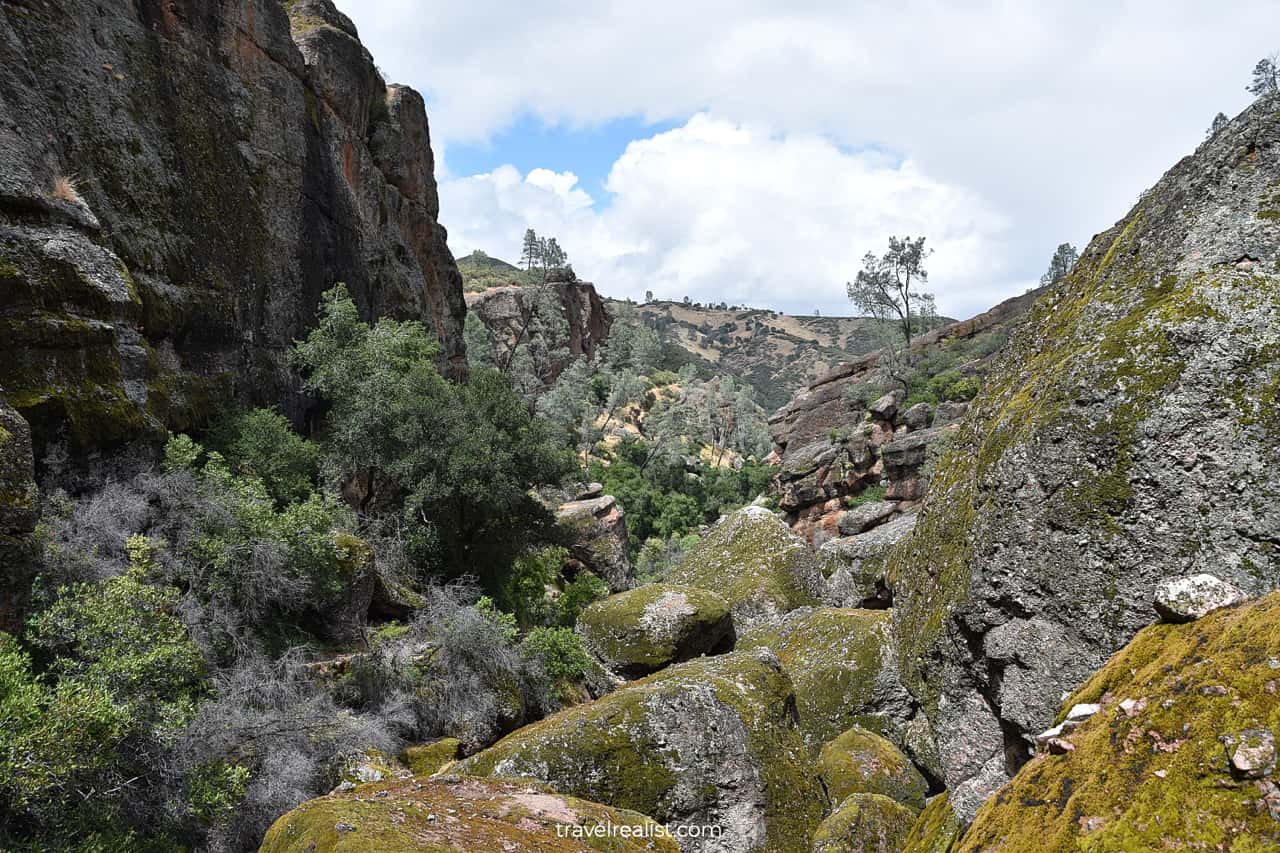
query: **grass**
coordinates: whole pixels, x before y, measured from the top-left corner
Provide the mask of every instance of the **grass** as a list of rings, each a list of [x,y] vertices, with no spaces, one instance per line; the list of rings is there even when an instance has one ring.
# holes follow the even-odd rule
[[[72,175],[59,175],[54,180],[50,197],[76,205],[85,205],[79,190],[79,179]]]

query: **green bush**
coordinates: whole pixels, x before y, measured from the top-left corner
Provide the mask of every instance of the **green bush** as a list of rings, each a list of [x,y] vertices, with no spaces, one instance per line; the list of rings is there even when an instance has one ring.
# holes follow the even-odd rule
[[[520,650],[523,657],[539,662],[548,676],[556,682],[575,682],[581,680],[591,666],[591,661],[582,645],[580,637],[570,628],[560,627],[533,628],[520,643]]]
[[[293,431],[287,419],[277,412],[266,408],[228,416],[218,423],[212,432],[210,444],[222,453],[233,471],[254,476],[261,480],[271,495],[281,504],[305,500],[314,490],[319,460],[319,448]]]

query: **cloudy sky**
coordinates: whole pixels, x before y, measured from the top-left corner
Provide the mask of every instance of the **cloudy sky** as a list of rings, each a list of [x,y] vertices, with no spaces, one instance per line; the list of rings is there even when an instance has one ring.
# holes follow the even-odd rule
[[[442,214],[455,255],[478,249],[514,261],[526,226],[559,239],[578,271],[608,295],[725,301],[801,313],[851,313],[843,289],[867,251],[880,251],[889,235],[925,235],[933,248],[930,282],[944,314],[967,317],[1033,284],[1062,240],[1080,245],[1124,215],[1139,193],[1200,142],[1216,111],[1234,115],[1249,103],[1245,85],[1256,59],[1280,48],[1280,4],[1272,0],[1109,0],[972,2],[829,0],[673,0],[572,2],[473,0],[424,4],[417,0],[339,0],[389,78],[415,86],[427,97],[441,185]]]

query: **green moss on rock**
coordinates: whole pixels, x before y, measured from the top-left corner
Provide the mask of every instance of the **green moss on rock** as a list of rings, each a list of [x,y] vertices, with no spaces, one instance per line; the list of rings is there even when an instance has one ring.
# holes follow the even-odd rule
[[[926,806],[913,825],[904,842],[902,853],[951,853],[960,837],[963,828],[950,803],[948,796],[944,793],[929,800]]]
[[[642,851],[679,852],[675,839],[662,834],[662,827],[642,815],[560,795],[542,787],[489,780],[459,779],[447,781],[400,781],[362,786],[354,791],[311,800],[277,820],[265,836],[259,853],[474,853],[478,851],[533,850],[548,853],[577,853],[588,850],[604,853],[638,853]],[[608,825],[628,828],[633,837],[593,837],[580,831]]]
[[[670,581],[676,584],[697,587],[718,593],[728,601],[737,621],[744,623],[772,618],[800,607],[819,604],[821,576],[807,546],[780,518],[762,507],[749,506],[720,521],[671,575]]]
[[[1280,849],[1280,792],[1274,772],[1257,781],[1233,772],[1223,740],[1254,729],[1280,734],[1280,592],[1247,605],[1217,612],[1187,626],[1158,624],[1141,632],[1063,705],[1099,701],[1104,707],[1068,736],[1075,749],[1067,754],[1038,756],[980,810],[959,851],[1092,851],[1186,849],[1256,851]]]
[[[834,608],[798,611],[776,625],[761,625],[740,638],[738,648],[766,647],[774,651],[794,683],[800,728],[806,743],[815,753],[824,744],[856,725],[883,732],[893,729],[894,721],[908,718],[911,702],[899,679],[889,611]]]
[[[818,760],[819,773],[833,802],[840,803],[852,794],[880,794],[917,812],[925,806],[927,782],[906,756],[885,738],[855,726],[824,746]]]
[[[793,686],[775,657],[765,650],[706,658],[678,664],[589,704],[575,707],[516,731],[493,746],[455,766],[458,772],[495,777],[539,779],[576,796],[647,814],[668,825],[688,824],[723,825],[726,843],[743,850],[801,851],[825,810],[822,790],[792,718]]]
[[[887,797],[876,794],[854,794],[846,799],[819,827],[813,835],[812,853],[897,853],[901,850],[909,831],[916,819],[916,812]]]
[[[670,664],[711,652],[732,638],[733,628],[729,605],[720,595],[703,589],[663,584],[651,584],[596,602],[583,611],[578,620],[578,628],[586,648],[612,670],[626,677],[641,677]]]
[[[416,776],[429,776],[437,772],[461,756],[461,742],[455,738],[442,738],[431,743],[412,746],[405,749],[401,756],[401,760],[412,772]]]

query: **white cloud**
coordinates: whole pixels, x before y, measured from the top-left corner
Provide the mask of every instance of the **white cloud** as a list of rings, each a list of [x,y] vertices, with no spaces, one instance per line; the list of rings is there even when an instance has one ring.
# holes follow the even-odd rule
[[[609,205],[593,205],[572,174],[535,170],[523,178],[509,165],[487,174],[443,182],[441,207],[449,213],[452,247],[461,254],[477,248],[508,258],[518,257],[518,241],[526,225],[559,238],[580,271],[601,283],[610,295],[640,297],[649,289],[662,297],[774,306],[799,312],[850,313],[842,288],[868,250],[882,250],[889,234],[926,234],[937,251],[930,264],[935,280],[948,282],[941,305],[943,311],[966,316],[990,306],[1010,284],[999,260],[1006,255],[1004,220],[974,193],[933,180],[910,161],[898,163],[878,152],[846,153],[825,138],[808,134],[780,135],[700,114],[679,128],[631,143],[611,170],[605,185],[611,196]]]
[[[963,3],[911,0],[889,4],[864,0],[677,0],[570,2],[566,0],[531,0],[523,4],[486,0],[424,6],[415,0],[340,0],[385,69],[427,94],[434,138],[447,166],[450,142],[484,140],[528,114],[551,124],[588,125],[620,117],[682,122],[701,111],[740,126],[774,128],[796,139],[817,133],[847,148],[879,147],[896,153],[940,185],[971,188],[1010,223],[1009,238],[988,262],[1008,271],[1005,294],[1038,277],[1058,241],[1082,243],[1121,217],[1140,192],[1197,145],[1216,111],[1234,114],[1248,102],[1244,87],[1255,59],[1280,47],[1280,4],[1269,0],[1208,4],[1198,0],[985,0]],[[702,264],[735,250],[726,242],[682,257]],[[764,164],[779,193],[792,191],[775,164]],[[821,270],[796,255],[790,267],[814,279]],[[670,244],[666,236],[635,233],[627,239]],[[456,231],[460,212],[445,206],[442,219]],[[838,254],[842,247],[828,245],[819,256]],[[938,277],[937,288],[948,293],[953,284]],[[698,226],[713,231],[711,216]],[[870,215],[859,206],[859,225]]]

